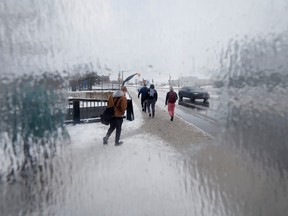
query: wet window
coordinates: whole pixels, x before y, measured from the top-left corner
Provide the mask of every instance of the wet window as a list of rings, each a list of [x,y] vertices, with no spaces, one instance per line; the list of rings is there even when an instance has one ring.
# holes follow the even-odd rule
[[[0,215],[96,215],[134,215],[284,215],[288,210],[288,134],[287,88],[288,84],[288,4],[286,0],[240,0],[230,1],[170,0],[148,1],[60,0],[45,1],[23,0],[0,0]],[[113,117],[106,125],[101,116],[107,107],[113,107]]]

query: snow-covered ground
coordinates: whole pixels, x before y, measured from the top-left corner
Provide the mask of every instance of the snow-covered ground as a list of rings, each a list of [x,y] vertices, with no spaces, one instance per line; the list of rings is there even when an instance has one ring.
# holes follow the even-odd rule
[[[134,117],[135,117],[133,121],[131,121],[124,119],[122,126],[121,138],[120,139],[124,141],[124,144],[139,143],[147,142],[147,137],[153,138],[149,141],[156,144],[154,145],[159,145],[161,142],[165,148],[170,145],[166,142],[161,140],[156,133],[156,137],[142,130],[140,135],[138,131],[143,126],[144,122],[144,118],[149,116],[143,115],[139,105],[140,101],[136,100],[136,98],[132,98]],[[73,146],[85,147],[87,145],[93,145],[98,144],[103,142],[103,137],[105,136],[109,126],[98,123],[93,123],[89,124],[68,125],[66,126],[71,138],[71,143],[73,143]],[[169,115],[167,111],[167,107],[164,103],[164,98],[166,94],[160,94],[160,97],[156,105],[161,111],[166,114],[165,118],[170,119]],[[137,93],[137,86],[129,86],[128,89],[127,99],[131,99],[131,96],[136,97]],[[110,143],[114,143],[115,135],[115,130],[109,139]],[[202,131],[194,125],[193,125],[196,131]],[[168,92],[169,86],[166,87]],[[164,91],[164,88],[159,91]],[[185,122],[185,119],[180,120]],[[156,122],[160,120],[155,119]],[[188,124],[192,124],[187,122],[186,122]],[[204,133],[203,131],[200,133]],[[123,136],[125,139],[123,140]]]
[[[71,139],[71,141],[74,145],[83,147],[87,145],[98,143],[103,143],[102,139],[105,135],[109,127],[100,123],[92,123],[90,124],[67,125],[67,129],[70,135]],[[121,135],[123,135],[129,131],[130,133],[134,129],[140,128],[143,123],[143,117],[141,117],[141,113],[138,107],[135,103],[135,101],[133,101],[133,109],[135,118],[133,121],[129,121],[125,119],[124,120],[122,126],[122,131]],[[125,139],[125,143],[128,142],[137,142],[135,143],[143,142],[143,137],[135,136],[131,141],[129,138]],[[114,141],[115,134],[115,130],[110,138],[110,142]],[[129,96],[126,97],[129,98]]]

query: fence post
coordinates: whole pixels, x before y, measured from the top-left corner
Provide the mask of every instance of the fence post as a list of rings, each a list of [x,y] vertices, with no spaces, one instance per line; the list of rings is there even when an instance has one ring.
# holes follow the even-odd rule
[[[79,101],[73,101],[73,119],[74,123],[80,123],[80,105]]]

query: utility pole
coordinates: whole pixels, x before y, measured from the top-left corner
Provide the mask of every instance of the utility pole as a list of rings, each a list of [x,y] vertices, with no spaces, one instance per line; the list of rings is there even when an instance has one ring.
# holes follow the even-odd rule
[[[193,65],[192,64],[193,75],[195,75],[195,57],[193,55],[192,59],[192,63]]]
[[[124,72],[129,72],[134,70],[136,69],[132,69],[130,70],[120,70],[118,74],[119,88],[120,89],[121,84],[119,83],[123,83],[124,79]]]
[[[122,69],[122,78],[121,82],[123,82],[124,78],[123,75],[124,71]]]
[[[120,82],[121,84],[120,79],[120,72],[122,71],[119,71],[118,76],[119,90],[120,88]],[[122,78],[123,76],[123,71],[122,73]]]

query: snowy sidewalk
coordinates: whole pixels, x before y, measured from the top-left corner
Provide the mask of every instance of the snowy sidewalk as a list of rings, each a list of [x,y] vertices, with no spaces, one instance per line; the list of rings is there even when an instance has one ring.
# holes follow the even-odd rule
[[[61,156],[54,161],[55,165],[54,176],[60,176],[62,189],[55,191],[54,197],[64,201],[61,203],[56,202],[47,209],[57,215],[96,215],[117,215],[160,215],[189,215],[193,212],[199,216],[203,209],[197,178],[198,172],[193,168],[194,164],[180,152],[195,152],[211,138],[190,124],[176,117],[172,123],[167,112],[157,106],[154,120],[148,117],[147,113],[140,112],[140,101],[135,93],[131,92],[135,117],[134,121],[123,120],[121,140],[125,143],[120,146],[114,146],[115,132],[111,135],[107,145],[103,145],[102,139],[109,127],[98,123],[92,123],[66,126],[71,137],[71,145],[67,147]]]
[[[127,89],[133,100],[133,106],[135,119],[133,121],[123,120],[121,139],[125,143],[122,145],[132,144],[136,144],[140,142],[154,142],[157,144],[161,143],[167,146],[181,146],[202,143],[211,139],[209,135],[199,129],[191,124],[176,116],[171,123],[168,111],[162,109],[156,104],[155,118],[149,118],[147,113],[141,111],[140,99],[138,99],[135,91]],[[92,123],[90,124],[68,125],[67,129],[71,137],[71,142],[80,147],[92,144],[103,144],[102,138],[106,133],[108,129],[108,126],[97,123]],[[107,143],[114,146],[115,130]]]
[[[182,119],[177,116],[174,117],[174,121],[170,121],[170,117],[168,113],[167,106],[165,110],[161,109],[158,105],[163,105],[161,104],[157,104],[159,102],[156,102],[156,106],[155,117],[153,118],[149,118],[147,113],[140,111],[141,107],[140,100],[134,92],[130,92],[134,102],[133,107],[136,112],[135,118],[139,118],[143,119],[143,123],[138,129],[135,133],[137,134],[143,132],[160,138],[164,140],[168,143],[174,145],[181,145],[197,143],[205,141],[206,139],[210,139],[210,136],[196,127]]]

